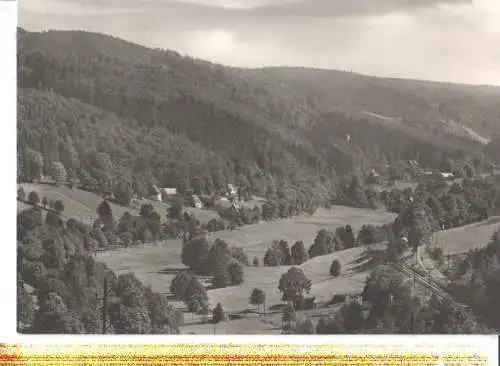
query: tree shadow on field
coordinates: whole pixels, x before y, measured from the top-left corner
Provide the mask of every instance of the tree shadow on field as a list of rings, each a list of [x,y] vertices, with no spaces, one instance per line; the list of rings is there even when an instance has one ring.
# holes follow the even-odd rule
[[[477,224],[476,227],[488,226],[493,225],[500,223],[500,217],[494,217]]]
[[[185,270],[187,270],[187,268],[171,267],[166,267],[166,268],[156,271],[151,272],[149,273],[167,274],[177,274],[182,271]]]
[[[365,253],[364,253],[359,256],[347,264],[347,265],[351,265],[356,264],[351,268],[350,268],[348,272],[352,274],[364,272],[373,270],[378,264],[379,262],[375,259],[369,254]]]
[[[351,273],[360,273],[374,270],[375,268],[379,263],[378,261],[372,258],[371,258],[367,260],[367,261],[360,264],[359,265],[352,268],[350,270]]]

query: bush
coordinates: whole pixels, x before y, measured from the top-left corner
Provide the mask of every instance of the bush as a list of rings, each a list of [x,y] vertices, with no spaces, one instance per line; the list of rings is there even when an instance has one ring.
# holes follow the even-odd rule
[[[305,310],[310,310],[315,308],[315,297],[309,297],[304,299],[303,308]]]
[[[335,277],[337,277],[340,275],[341,271],[341,266],[339,261],[337,260],[333,260],[330,267],[330,274]]]
[[[281,264],[281,253],[275,248],[270,248],[266,251],[265,256],[263,262],[265,266],[280,266]]]
[[[239,262],[247,266],[249,265],[249,261],[247,256],[244,251],[241,247],[232,247],[231,250],[231,256]]]
[[[260,262],[258,258],[259,257],[254,257],[253,259],[253,263],[252,263],[254,267],[258,267],[260,266]]]
[[[63,212],[65,208],[63,202],[59,200],[58,200],[54,202],[54,209],[59,213]]]
[[[243,283],[244,279],[244,274],[243,269],[240,263],[236,261],[233,261],[235,262],[230,263],[227,270],[228,270],[231,285],[235,286],[236,285]]]
[[[50,226],[57,227],[63,227],[64,225],[64,223],[62,219],[56,214],[52,212],[48,212],[46,216],[46,224]]]
[[[346,295],[338,294],[334,294],[330,302],[329,301],[329,305],[339,304],[340,303],[344,303],[346,300]]]
[[[221,219],[213,218],[206,224],[206,228],[208,232],[214,232],[221,231],[226,229],[226,225],[225,221]]]
[[[38,205],[40,202],[40,198],[37,192],[33,191],[29,194],[28,198],[28,202],[32,205]]]

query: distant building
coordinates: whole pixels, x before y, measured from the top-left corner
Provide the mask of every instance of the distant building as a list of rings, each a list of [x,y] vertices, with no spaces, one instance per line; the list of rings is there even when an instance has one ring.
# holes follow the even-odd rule
[[[227,184],[227,192],[228,196],[236,196],[238,194],[238,190],[237,189],[234,185],[230,184]]]
[[[407,163],[409,167],[415,167],[415,168],[419,167],[419,165],[417,161],[415,160],[408,160],[408,162]]]
[[[192,195],[191,198],[191,203],[193,207],[198,208],[203,208],[203,204],[200,198],[196,195]]]
[[[161,200],[164,201],[168,200],[170,198],[178,195],[178,192],[176,188],[160,188],[161,196]]]
[[[177,188],[161,188],[161,191],[165,194],[170,196],[171,195],[177,195],[178,193]]]
[[[454,179],[455,177],[453,173],[443,172],[441,172],[440,175],[445,179]]]
[[[114,193],[110,191],[105,191],[104,193],[103,191],[102,197],[106,200],[114,200],[115,198]]]

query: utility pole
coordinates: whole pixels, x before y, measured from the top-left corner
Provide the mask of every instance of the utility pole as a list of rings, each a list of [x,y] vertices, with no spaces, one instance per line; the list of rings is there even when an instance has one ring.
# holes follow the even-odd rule
[[[107,309],[108,297],[109,293],[107,277],[108,273],[107,272],[104,276],[103,291],[103,296],[102,298],[98,298],[96,299],[100,301],[102,300],[103,301],[102,312],[102,334],[106,334],[107,328]]]
[[[104,279],[104,286],[103,293],[104,291],[102,315],[103,319],[103,329],[102,333],[105,334],[106,334],[106,325],[107,305],[107,294],[108,296],[107,289],[107,276],[105,276]]]

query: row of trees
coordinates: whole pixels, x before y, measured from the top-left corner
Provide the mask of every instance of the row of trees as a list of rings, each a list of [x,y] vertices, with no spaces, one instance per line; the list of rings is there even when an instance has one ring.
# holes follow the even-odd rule
[[[54,210],[59,213],[63,212],[65,208],[64,203],[60,200],[49,200],[45,195],[41,200],[39,194],[35,191],[31,191],[26,198],[25,190],[21,186],[17,192],[17,198],[19,201],[26,202],[33,206],[41,205],[45,209],[49,209]]]

